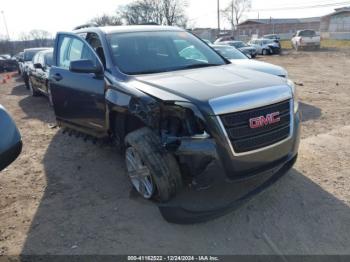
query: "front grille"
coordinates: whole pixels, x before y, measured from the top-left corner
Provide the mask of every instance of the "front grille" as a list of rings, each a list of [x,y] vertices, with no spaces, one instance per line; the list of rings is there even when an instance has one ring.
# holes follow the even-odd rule
[[[262,107],[244,111],[222,115],[220,117],[221,120],[233,147],[234,151],[237,153],[242,153],[262,148],[274,144],[287,138],[290,134],[291,123],[290,120],[290,101],[287,100],[282,102]],[[264,116],[274,112],[279,112],[280,121],[279,122],[255,129],[250,128],[249,123],[249,119],[257,117]]]

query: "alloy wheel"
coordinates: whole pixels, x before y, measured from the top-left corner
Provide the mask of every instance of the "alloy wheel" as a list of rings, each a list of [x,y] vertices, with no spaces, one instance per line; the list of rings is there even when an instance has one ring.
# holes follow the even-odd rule
[[[139,154],[134,147],[130,147],[126,149],[125,156],[128,175],[135,189],[146,199],[150,199],[153,195],[155,190],[155,186],[149,169],[141,158],[140,154]]]

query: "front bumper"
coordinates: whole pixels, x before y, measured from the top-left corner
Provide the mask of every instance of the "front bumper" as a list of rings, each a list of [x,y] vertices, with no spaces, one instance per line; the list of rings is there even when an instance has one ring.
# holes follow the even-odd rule
[[[244,180],[267,172],[277,166],[282,165],[289,161],[297,155],[300,141],[300,113],[299,111],[293,115],[290,137],[280,142],[265,148],[260,149],[247,154],[234,154],[230,145],[227,140],[225,132],[221,127],[219,120],[215,117],[211,117],[209,125],[217,127],[215,130],[212,130],[213,138],[203,139],[188,139],[182,140],[175,153],[180,159],[187,160],[191,166],[200,165],[207,165],[196,169],[204,171],[209,164],[213,162],[218,162],[225,173],[228,179],[233,181]],[[197,171],[196,176],[200,176]]]
[[[301,44],[300,42],[300,47],[319,47],[320,45],[320,43],[318,42],[302,42]]]
[[[292,137],[280,145],[252,154],[239,156],[232,155],[223,134],[217,134],[214,138],[201,140],[187,140],[182,142],[176,153],[179,158],[190,159],[192,165],[203,162],[206,166],[201,173],[196,176],[208,176],[207,181],[211,181],[211,186],[207,189],[199,191],[190,187],[186,188],[173,199],[167,203],[160,204],[159,208],[163,216],[167,221],[172,223],[187,224],[204,222],[223,215],[235,209],[276,182],[291,169],[296,161],[298,152],[300,137],[300,112],[294,114]],[[196,159],[205,161],[191,161]]]
[[[206,222],[224,215],[238,208],[252,198],[265,190],[276,182],[286,174],[293,166],[297,159],[297,155],[296,155],[284,163],[276,167],[270,171],[252,179],[245,181],[241,181],[237,183],[229,183],[222,181],[216,184],[210,189],[203,191],[188,190],[179,195],[174,199],[167,203],[160,204],[159,209],[165,220],[171,223],[182,224],[190,224]],[[218,173],[214,169],[213,172]]]

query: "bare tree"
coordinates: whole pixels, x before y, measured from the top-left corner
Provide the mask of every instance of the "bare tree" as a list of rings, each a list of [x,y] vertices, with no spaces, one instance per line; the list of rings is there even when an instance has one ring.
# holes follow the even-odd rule
[[[245,12],[247,12],[251,7],[251,0],[231,0],[227,7],[226,8],[222,10],[222,12],[224,16],[230,23],[232,27],[232,30],[234,30],[236,25],[239,24],[239,23]]]
[[[52,36],[48,31],[44,30],[34,29],[29,32],[29,34],[31,37],[31,39],[36,40],[41,40],[48,39],[52,38]]]
[[[20,41],[25,42],[29,42],[29,41],[33,42],[36,46],[40,47],[41,46],[47,46],[51,44],[53,38],[52,35],[48,31],[44,30],[35,29],[28,32],[21,32],[19,36]]]
[[[187,1],[183,0],[162,0],[162,4],[165,20],[166,25],[172,26],[173,25],[178,25],[182,26],[186,25],[187,21],[184,10],[187,5]]]
[[[116,25],[122,25],[122,23],[121,18],[116,15],[112,16],[112,15],[103,14],[102,16],[98,16],[90,20],[90,22],[96,23],[99,26]]]
[[[31,40],[31,35],[30,37],[29,33],[25,32],[21,32],[19,36],[19,39],[22,41],[27,41]]]
[[[118,13],[119,11],[120,16],[124,19],[126,23],[132,25],[149,23],[153,23],[162,24],[163,18],[161,7],[158,0],[137,0],[127,5],[120,7]]]
[[[188,3],[184,0],[136,0],[127,5],[119,7],[118,14],[122,17],[126,24],[143,24],[152,23],[170,25],[176,25],[183,26],[186,24],[187,20],[185,15],[184,8]]]

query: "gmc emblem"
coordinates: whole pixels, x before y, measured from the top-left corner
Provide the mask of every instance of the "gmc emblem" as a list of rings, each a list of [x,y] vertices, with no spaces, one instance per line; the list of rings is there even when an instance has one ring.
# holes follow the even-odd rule
[[[270,114],[265,115],[267,116],[261,116],[254,118],[249,119],[249,124],[250,128],[254,129],[262,127],[276,123],[280,121],[280,116],[279,118],[280,113],[278,112],[274,112]]]

